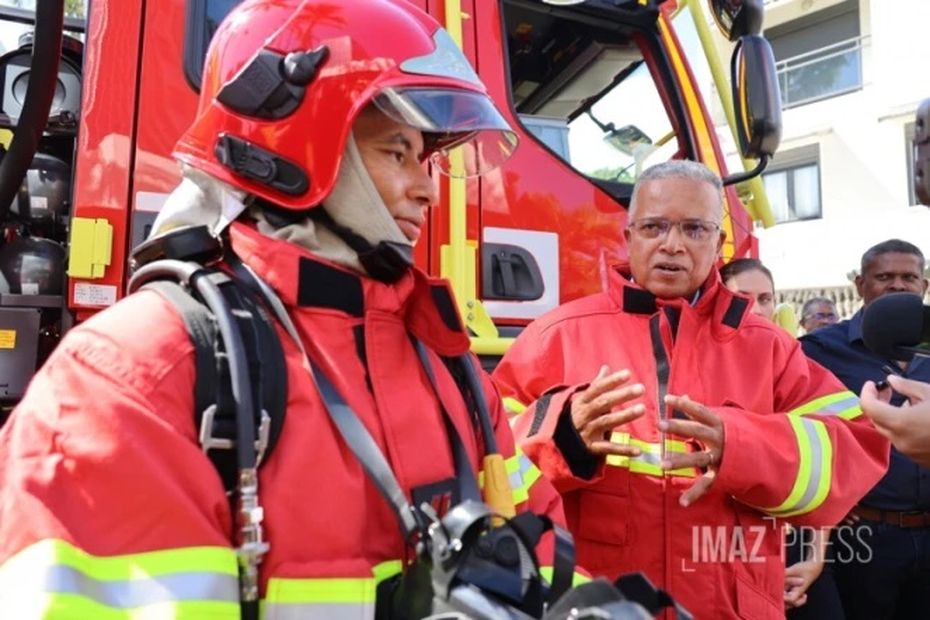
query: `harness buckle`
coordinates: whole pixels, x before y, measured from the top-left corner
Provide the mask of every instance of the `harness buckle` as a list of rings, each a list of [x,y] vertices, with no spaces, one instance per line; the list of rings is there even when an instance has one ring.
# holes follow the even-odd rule
[[[205,455],[210,449],[222,449],[226,450],[234,448],[234,444],[232,439],[217,437],[213,435],[214,425],[214,419],[217,409],[216,404],[212,404],[203,411],[199,433],[199,441]]]
[[[226,450],[233,449],[235,444],[233,439],[218,437],[213,434],[214,424],[217,408],[216,404],[212,404],[203,411],[199,433],[199,442],[205,455],[210,449],[219,449]],[[256,454],[256,466],[262,462],[269,443],[271,426],[271,417],[264,408],[261,413],[261,421],[257,430],[257,437],[254,443]]]

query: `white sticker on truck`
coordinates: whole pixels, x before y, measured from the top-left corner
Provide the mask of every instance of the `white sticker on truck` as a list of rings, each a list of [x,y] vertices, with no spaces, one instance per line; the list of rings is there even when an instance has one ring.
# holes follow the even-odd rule
[[[75,283],[73,302],[75,304],[91,306],[108,306],[116,303],[117,291],[117,287],[113,285],[106,285],[92,284],[84,282]]]

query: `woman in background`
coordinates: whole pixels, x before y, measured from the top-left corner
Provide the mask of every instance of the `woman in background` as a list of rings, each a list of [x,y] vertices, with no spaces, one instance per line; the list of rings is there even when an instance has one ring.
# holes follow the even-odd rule
[[[788,620],[842,619],[844,615],[832,572],[829,568],[825,570],[829,530],[791,529],[787,534],[786,558],[785,601]],[[741,258],[726,264],[720,271],[721,278],[725,286],[735,292],[749,296],[753,301],[752,313],[774,322],[776,308],[774,282],[771,272],[760,260],[751,258]]]

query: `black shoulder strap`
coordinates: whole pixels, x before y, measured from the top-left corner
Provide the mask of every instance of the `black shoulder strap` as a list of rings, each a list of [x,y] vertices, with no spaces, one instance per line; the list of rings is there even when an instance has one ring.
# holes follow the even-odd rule
[[[194,418],[203,448],[217,470],[230,497],[237,484],[238,471],[235,450],[231,449],[236,436],[236,422],[225,351],[211,311],[179,283],[171,280],[156,280],[143,286],[159,293],[175,307],[185,324],[195,351]],[[287,373],[282,346],[271,317],[249,291],[240,286],[221,288],[225,300],[239,317],[248,361],[250,379],[260,400],[261,408],[269,417],[266,443],[261,460],[267,459],[274,447],[283,427],[287,396]],[[261,437],[260,420],[256,420],[256,437]]]
[[[202,414],[216,399],[215,389],[217,374],[215,356],[216,326],[212,315],[204,305],[193,298],[191,294],[177,282],[166,280],[161,280],[147,283],[144,288],[155,290],[171,303],[179,313],[184,322],[195,351],[195,366],[196,378],[194,390],[194,407],[198,429]]]

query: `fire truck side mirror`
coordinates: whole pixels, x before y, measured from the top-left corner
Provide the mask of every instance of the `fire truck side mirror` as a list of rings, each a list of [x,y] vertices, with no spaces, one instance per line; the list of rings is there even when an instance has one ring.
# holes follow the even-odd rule
[[[736,41],[744,35],[757,35],[761,33],[764,13],[763,0],[709,0],[710,10],[715,22],[722,33],[729,41]]]
[[[913,141],[914,165],[914,181],[915,194],[920,204],[930,206],[930,99],[925,99],[920,105],[916,114],[915,127],[915,133]]]
[[[737,131],[741,153],[745,159],[757,159],[774,154],[780,142],[782,127],[780,91],[776,72],[773,52],[767,40],[759,35],[746,35],[740,38],[734,50],[731,65],[731,79]]]

